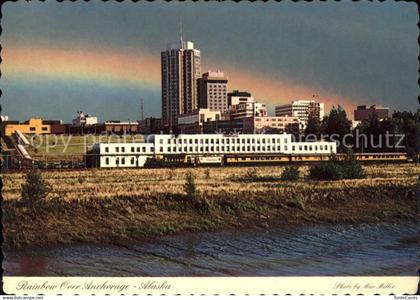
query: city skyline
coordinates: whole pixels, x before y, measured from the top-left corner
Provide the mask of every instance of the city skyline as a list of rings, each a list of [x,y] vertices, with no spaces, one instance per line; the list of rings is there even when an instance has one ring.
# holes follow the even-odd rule
[[[107,119],[138,120],[140,113],[140,98],[145,99],[145,116],[161,116],[160,52],[179,38],[179,17],[182,16],[184,25],[184,39],[192,41],[202,53],[202,71],[221,69],[229,79],[229,91],[236,89],[248,91],[259,101],[266,102],[272,115],[274,106],[301,99],[312,99],[312,95],[319,95],[315,100],[325,102],[328,108],[333,104],[341,104],[351,116],[355,106],[362,104],[379,104],[402,110],[413,110],[417,92],[417,48],[412,41],[417,39],[417,14],[412,4],[334,3],[317,6],[308,3],[302,4],[266,3],[261,5],[241,4],[174,4],[68,3],[64,4],[26,2],[5,4],[3,19],[1,81],[3,114],[9,115],[11,119],[26,119],[34,115],[68,121],[79,109],[98,116],[103,121]],[[163,15],[168,22],[160,25],[158,15]],[[346,13],[354,17],[342,19]],[[194,20],[199,15],[200,23]]]

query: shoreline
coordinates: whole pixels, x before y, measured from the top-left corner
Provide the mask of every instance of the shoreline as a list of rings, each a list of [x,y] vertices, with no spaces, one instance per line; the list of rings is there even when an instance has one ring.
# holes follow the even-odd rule
[[[416,221],[418,216],[415,197],[416,182],[402,182],[390,180],[380,180],[374,184],[363,183],[364,180],[346,180],[337,182],[308,182],[291,185],[281,182],[264,182],[271,189],[264,191],[255,190],[235,191],[222,190],[216,193],[200,192],[195,202],[189,201],[184,193],[170,193],[148,196],[125,194],[102,197],[92,195],[88,198],[69,201],[57,197],[38,205],[28,207],[23,205],[18,201],[3,201],[4,249],[8,250],[29,248],[39,246],[68,245],[82,243],[104,244],[122,246],[130,242],[147,240],[162,235],[235,229],[271,228],[290,225],[352,224],[375,223],[396,223]]]

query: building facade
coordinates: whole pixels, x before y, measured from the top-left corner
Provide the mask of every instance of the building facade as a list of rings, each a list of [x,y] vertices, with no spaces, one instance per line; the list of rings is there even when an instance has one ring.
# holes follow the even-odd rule
[[[227,89],[228,81],[223,72],[219,71],[214,72],[212,71],[208,71],[202,75],[202,78],[199,78],[197,84],[198,92],[198,104],[199,108],[209,109],[214,110],[218,110],[223,112],[228,110],[227,93]]]
[[[234,91],[227,94],[228,108],[231,109],[232,107],[233,106],[243,102],[254,102],[254,100],[250,93],[245,91],[234,90]]]
[[[279,105],[275,107],[275,115],[280,117],[281,116],[298,117],[302,124],[302,128],[306,127],[308,120],[310,116],[314,116],[320,120],[324,117],[324,103],[318,102],[313,101],[315,100],[298,100],[284,105]]]
[[[203,124],[207,122],[221,120],[221,112],[216,110],[206,109],[200,108],[188,113],[183,114],[178,117],[178,131],[181,133],[203,133]]]
[[[233,154],[327,154],[336,153],[336,144],[333,142],[294,142],[292,136],[288,134],[239,134],[233,135],[217,134],[187,135],[189,134],[173,135],[155,135],[147,136],[144,143],[114,143],[110,144],[100,143],[94,145],[92,155],[96,156],[97,167],[143,167],[148,158],[157,155],[193,155],[200,156]]]
[[[97,117],[91,116],[87,114],[86,115],[83,111],[79,111],[77,117],[71,121],[73,126],[78,126],[93,125],[98,123],[98,121]]]
[[[380,106],[376,105],[373,105],[369,107],[365,105],[361,105],[363,106],[357,106],[357,108],[354,112],[354,119],[355,121],[359,121],[368,120],[371,116],[375,116],[380,120],[389,118],[389,107]]]
[[[171,127],[176,125],[178,115],[189,112],[198,107],[197,86],[197,80],[200,76],[201,72],[201,62],[200,51],[194,48],[194,43],[187,41],[184,42],[181,38],[179,44],[169,46],[167,50],[161,52],[161,74],[162,96],[162,117],[163,125],[167,125]]]
[[[162,123],[162,119],[160,118],[155,118],[151,117],[139,121],[139,133],[144,134],[155,134],[159,133],[163,130]]]
[[[298,134],[300,130],[300,122],[298,117],[279,117],[265,116],[263,117],[250,117],[244,119],[244,125],[243,132],[246,133],[269,133],[267,132],[274,133],[285,133]]]
[[[45,134],[50,134],[51,132],[51,125],[47,124],[45,124],[43,120],[40,118],[34,118],[28,120],[23,123],[15,124],[10,123],[5,125],[4,130],[5,137],[6,136],[10,136],[17,130],[24,134],[32,134],[36,135]]]
[[[262,117],[267,116],[267,109],[265,103],[255,102],[250,98],[250,101],[246,102],[241,102],[235,105],[232,105],[230,112],[230,118],[233,119],[239,119],[253,117]]]

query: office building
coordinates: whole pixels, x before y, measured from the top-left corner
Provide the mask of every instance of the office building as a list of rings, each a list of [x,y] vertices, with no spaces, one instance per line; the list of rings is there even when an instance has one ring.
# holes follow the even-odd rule
[[[245,91],[234,90],[234,91],[227,94],[228,108],[230,109],[233,107],[231,106],[238,105],[239,103],[248,102],[254,102],[254,100],[250,93]]]
[[[205,122],[216,121],[221,120],[221,112],[216,110],[206,109],[200,108],[188,113],[180,115],[178,118],[178,128],[179,132],[184,133],[203,133],[203,125]]]
[[[91,116],[87,114],[86,115],[83,111],[79,111],[77,117],[72,120],[72,125],[75,126],[82,126],[93,125],[98,123],[98,121],[97,117]]]
[[[313,100],[299,100],[293,101],[291,103],[283,105],[279,105],[275,107],[275,116],[281,116],[298,117],[302,123],[302,127],[305,128],[309,118],[309,116],[314,116],[321,120],[324,116],[324,103],[316,102]]]
[[[219,71],[213,72],[214,71],[209,71],[203,74],[202,78],[198,79],[198,104],[199,108],[202,108],[214,110],[218,110],[223,112],[228,110],[227,93],[227,87],[228,81],[223,72]]]
[[[389,118],[389,107],[380,106],[376,105],[373,105],[369,107],[365,105],[360,105],[362,106],[357,106],[357,108],[354,112],[354,119],[355,121],[359,121],[368,120],[370,116],[375,116],[380,120],[386,119]]]
[[[194,43],[187,41],[181,39],[178,44],[170,45],[167,50],[161,52],[161,74],[162,96],[162,118],[163,124],[171,128],[176,125],[178,115],[192,111],[198,107],[197,86],[197,80],[201,74],[201,66],[200,51],[194,48]]]

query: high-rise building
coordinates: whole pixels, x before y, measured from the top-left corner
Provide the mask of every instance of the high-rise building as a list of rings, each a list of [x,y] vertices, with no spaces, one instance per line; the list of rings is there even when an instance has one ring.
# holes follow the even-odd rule
[[[170,45],[167,50],[161,52],[161,73],[162,95],[162,119],[163,123],[171,128],[176,125],[178,115],[192,111],[198,107],[197,86],[197,80],[200,76],[201,72],[201,66],[200,51],[194,48],[194,43],[187,41],[183,42],[182,38],[178,44]]]
[[[357,108],[354,112],[354,119],[355,121],[359,121],[368,120],[370,116],[375,116],[380,120],[389,118],[389,107],[385,107],[376,105],[373,105],[369,107],[365,105],[360,105],[362,106],[357,106]]]
[[[279,105],[275,107],[275,116],[283,116],[298,117],[302,123],[302,127],[305,128],[309,118],[309,116],[314,116],[321,120],[324,116],[324,103],[316,102],[313,100],[299,100],[293,101],[291,103],[283,105]]]
[[[198,79],[198,88],[199,108],[203,108],[213,110],[226,111],[228,110],[227,95],[227,85],[228,81],[223,72],[219,71],[213,72],[214,71],[209,71],[203,74],[202,78]]]

